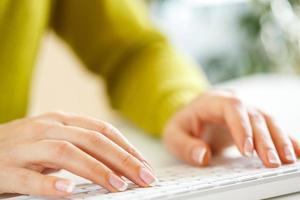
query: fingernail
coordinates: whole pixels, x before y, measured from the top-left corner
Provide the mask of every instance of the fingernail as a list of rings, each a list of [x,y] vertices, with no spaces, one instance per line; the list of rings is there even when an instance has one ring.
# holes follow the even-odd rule
[[[112,186],[119,191],[124,191],[128,188],[128,184],[125,182],[120,178],[116,175],[115,174],[111,174],[109,177],[109,182],[111,185]]]
[[[150,186],[154,186],[156,185],[158,181],[154,176],[149,170],[143,167],[140,170],[140,177],[146,184]]]
[[[276,151],[271,149],[272,150],[269,150],[267,154],[268,158],[268,161],[272,164],[279,164],[279,165],[281,164],[280,160]]]
[[[59,190],[57,191],[63,192],[72,193],[75,187],[75,183],[74,183],[70,181],[64,180],[60,180],[55,182],[55,186],[56,190]]]
[[[192,158],[194,161],[195,162],[201,164],[203,164],[203,161],[206,153],[206,149],[202,147],[197,147],[199,148],[195,148],[192,153]]]
[[[289,146],[285,146],[284,149],[285,156],[287,160],[295,162],[296,160],[296,156],[294,150]]]
[[[251,137],[247,137],[244,144],[244,155],[248,157],[249,157],[253,156],[253,152],[254,148],[253,141]]]

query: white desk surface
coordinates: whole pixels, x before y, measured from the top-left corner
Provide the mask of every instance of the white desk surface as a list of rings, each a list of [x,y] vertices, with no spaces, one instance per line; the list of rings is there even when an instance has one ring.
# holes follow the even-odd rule
[[[155,168],[171,165],[178,162],[165,150],[160,141],[149,137],[140,130],[136,129],[128,123],[118,118],[115,114],[110,111],[101,82],[96,78],[80,68],[80,63],[73,58],[68,51],[64,50],[52,34],[46,37],[38,64],[37,74],[33,83],[31,114],[38,114],[49,111],[56,110],[62,110],[84,114],[97,117],[108,120],[121,129],[127,137],[152,163]],[[289,134],[299,134],[298,138],[300,139],[300,124],[298,121],[300,118],[300,78],[293,76],[282,76],[270,75],[268,76],[256,76],[230,82],[222,85],[222,87],[233,89],[248,103],[262,107],[274,115]],[[300,198],[300,193],[277,198],[276,199],[292,200]]]

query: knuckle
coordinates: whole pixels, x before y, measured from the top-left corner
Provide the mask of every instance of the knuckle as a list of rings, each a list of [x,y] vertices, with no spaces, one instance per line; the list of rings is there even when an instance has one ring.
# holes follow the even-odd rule
[[[52,112],[46,113],[44,116],[55,119],[61,120],[65,118],[68,114],[66,112],[60,111],[54,111]]]
[[[219,96],[223,96],[227,97],[236,96],[236,92],[234,90],[228,89],[224,89],[220,90],[216,90],[212,92],[216,94]]]
[[[262,114],[266,117],[265,118],[273,122],[276,121],[274,117],[274,116],[271,115],[267,113]]]
[[[101,164],[97,163],[92,163],[94,164],[90,164],[89,166],[91,174],[92,177],[95,174],[97,174],[104,178],[109,174],[109,170],[105,167],[104,168]]]
[[[238,98],[234,96],[229,96],[231,97],[227,97],[227,102],[230,106],[239,107],[243,105],[243,102]]]
[[[256,110],[255,109],[251,109],[249,113],[252,120],[256,122],[263,121],[263,117],[261,113],[260,113]]]
[[[96,132],[92,131],[89,131],[85,134],[83,134],[84,139],[87,140],[88,143],[93,144],[98,143],[102,141],[101,135]]]
[[[51,157],[55,159],[59,159],[63,157],[69,152],[72,147],[72,144],[66,141],[61,141],[59,142],[55,142],[52,148],[51,149],[51,155],[52,153]]]
[[[277,122],[276,118],[272,115],[268,114],[270,113],[265,113],[264,111],[263,115],[266,119],[267,120],[273,123],[274,123],[275,126],[277,123]]]
[[[20,185],[27,185],[29,184],[31,180],[30,179],[29,173],[25,171],[20,171],[18,174],[19,179],[20,183]]]
[[[89,168],[92,174],[99,174],[99,173],[100,169],[99,171],[100,167],[99,163],[92,163],[94,164],[89,164]]]
[[[51,188],[51,187],[53,184],[52,185],[50,180],[49,179],[51,178],[42,178],[41,183],[39,185],[39,193],[42,195],[47,195],[51,194],[52,189]],[[52,178],[53,180],[52,182],[54,182],[55,178],[54,180],[54,177]]]
[[[129,154],[124,155],[121,159],[121,165],[124,166],[130,166],[130,164],[132,161],[132,156]]]
[[[41,121],[37,120],[35,121],[31,121],[29,124],[32,129],[39,130],[43,130],[45,127],[46,125],[47,124]]]
[[[59,110],[55,111],[53,111],[52,114],[58,116],[62,116],[66,115],[66,112]],[[50,113],[51,115],[51,112]]]
[[[99,123],[99,131],[103,133],[103,134],[110,135],[119,135],[119,131],[111,124],[107,122],[103,121],[104,122]]]
[[[109,124],[106,122],[101,121],[101,122],[98,123],[98,130],[101,132],[107,132]]]
[[[137,155],[138,153],[134,148],[130,147],[127,149],[127,152],[132,155]]]
[[[35,120],[33,121],[28,121],[28,122],[25,126],[25,132],[34,137],[39,137],[44,133],[50,128],[52,127],[52,125],[48,123],[41,120]]]

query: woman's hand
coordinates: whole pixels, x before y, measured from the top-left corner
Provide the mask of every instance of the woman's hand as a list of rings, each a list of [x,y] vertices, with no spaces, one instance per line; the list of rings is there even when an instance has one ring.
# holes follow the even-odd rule
[[[153,174],[147,162],[122,135],[118,130],[108,123],[91,118],[83,117],[78,115],[55,112],[32,118],[23,119],[8,123],[0,126],[0,193],[15,193],[39,195],[47,195],[62,196],[69,195],[74,188],[74,184],[68,180],[44,174],[50,170],[64,169],[102,186],[112,192],[125,190],[128,186],[120,176],[124,176],[140,186],[145,187],[155,184],[156,179]]]
[[[234,142],[242,154],[246,156],[251,156],[255,150],[266,167],[277,167],[284,163],[292,163],[296,161],[296,154],[300,157],[300,145],[281,130],[273,119],[267,114],[257,109],[245,105],[231,93],[223,91],[213,91],[202,95],[174,115],[167,124],[164,131],[164,141],[168,149],[179,158],[193,165],[200,166],[204,166],[208,165],[212,152],[219,152],[230,145]]]

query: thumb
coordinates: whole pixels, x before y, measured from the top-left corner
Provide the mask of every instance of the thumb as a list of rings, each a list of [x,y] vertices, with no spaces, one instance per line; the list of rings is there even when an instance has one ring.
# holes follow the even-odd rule
[[[170,150],[178,158],[188,163],[189,164],[196,166],[206,166],[209,164],[211,157],[211,150],[208,144],[206,143],[202,140],[191,135],[184,130],[176,126],[174,127],[170,127],[165,130],[164,137],[164,142],[168,150]]]

